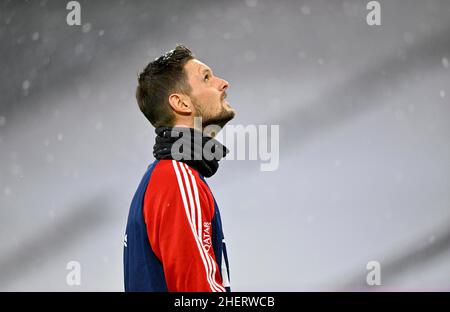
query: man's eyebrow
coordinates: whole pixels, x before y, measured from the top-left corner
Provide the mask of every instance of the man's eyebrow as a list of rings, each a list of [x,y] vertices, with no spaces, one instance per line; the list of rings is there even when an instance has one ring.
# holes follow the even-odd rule
[[[204,68],[202,71],[203,75],[204,74],[208,72],[211,74],[212,74],[212,71],[208,68]]]

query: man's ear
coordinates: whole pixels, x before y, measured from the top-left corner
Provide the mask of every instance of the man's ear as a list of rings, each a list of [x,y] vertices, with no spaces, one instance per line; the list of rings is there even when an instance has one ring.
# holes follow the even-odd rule
[[[192,104],[189,97],[183,94],[175,93],[174,93],[169,96],[169,103],[175,113],[186,115],[193,113]]]

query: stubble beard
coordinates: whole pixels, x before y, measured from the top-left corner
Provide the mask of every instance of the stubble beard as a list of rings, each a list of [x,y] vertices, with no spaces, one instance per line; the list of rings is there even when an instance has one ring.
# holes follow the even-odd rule
[[[222,102],[221,110],[216,115],[212,116],[205,113],[201,106],[202,105],[199,105],[197,101],[193,99],[192,102],[197,112],[196,117],[201,117],[202,119],[202,126],[203,130],[204,128],[212,125],[214,126],[218,126],[222,129],[228,122],[234,118],[235,114],[234,110],[227,110]]]

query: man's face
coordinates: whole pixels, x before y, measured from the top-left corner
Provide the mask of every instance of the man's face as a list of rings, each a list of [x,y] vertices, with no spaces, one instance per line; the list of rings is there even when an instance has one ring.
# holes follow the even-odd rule
[[[217,125],[222,127],[236,115],[234,110],[225,99],[227,95],[225,91],[229,86],[228,82],[214,75],[212,71],[208,66],[196,59],[192,59],[187,62],[184,67],[191,90],[190,98],[195,109],[195,117],[202,117],[202,126]]]

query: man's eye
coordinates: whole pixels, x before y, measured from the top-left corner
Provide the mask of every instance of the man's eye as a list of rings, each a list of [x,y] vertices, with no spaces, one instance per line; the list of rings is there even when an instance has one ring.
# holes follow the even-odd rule
[[[204,80],[205,82],[208,78],[209,80],[209,75],[205,75]]]

